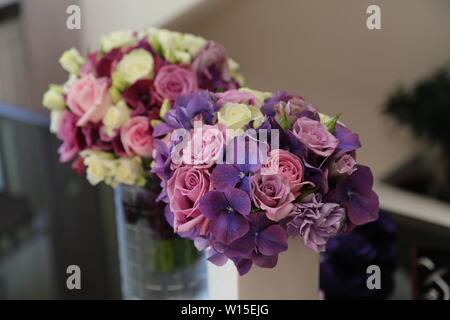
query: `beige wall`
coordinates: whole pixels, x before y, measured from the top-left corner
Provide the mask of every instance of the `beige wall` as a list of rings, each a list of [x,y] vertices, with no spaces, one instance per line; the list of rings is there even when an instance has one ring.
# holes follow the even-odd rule
[[[136,29],[159,25],[173,18],[188,8],[202,1],[200,0],[100,0],[21,0],[22,6],[21,26],[22,36],[22,49],[25,55],[26,75],[28,82],[26,90],[31,95],[31,100],[25,107],[40,112],[45,112],[40,103],[42,94],[46,90],[48,83],[61,83],[67,79],[67,75],[59,65],[58,60],[63,51],[73,46],[77,47],[81,52],[85,52],[88,48],[93,49],[98,48],[100,36],[118,29]],[[67,30],[66,25],[66,8],[73,4],[79,5],[81,9],[81,30]],[[23,105],[22,99],[8,102],[18,105]],[[6,73],[6,67],[1,72]],[[12,64],[7,62],[8,67]]]
[[[379,113],[386,95],[399,83],[412,83],[419,77],[426,74],[450,59],[450,0],[410,0],[382,1],[349,0],[341,1],[307,0],[207,0],[181,17],[176,16],[201,0],[77,0],[24,0],[25,31],[30,77],[34,91],[32,107],[40,111],[40,96],[48,83],[62,81],[66,77],[56,61],[64,49],[74,45],[81,49],[97,47],[99,35],[121,28],[135,28],[163,24],[177,30],[196,33],[223,43],[232,57],[239,61],[249,86],[264,90],[284,89],[304,96],[307,100],[318,104],[322,111],[330,114],[343,113],[342,120],[360,134],[364,147],[359,154],[359,159],[373,167],[377,176],[382,176],[413,152],[417,145],[405,130],[393,125],[391,121]],[[70,31],[65,28],[65,6],[79,2],[82,8],[82,31]],[[366,7],[374,2],[381,6],[382,20],[382,31],[369,31],[366,27]]]
[[[342,113],[342,120],[360,134],[364,147],[359,154],[360,161],[371,165],[378,176],[385,174],[415,150],[415,143],[405,131],[389,123],[389,119],[379,114],[386,95],[399,83],[411,83],[419,77],[426,74],[450,59],[450,1],[440,0],[417,0],[375,1],[353,0],[338,1],[310,0],[266,0],[218,1],[210,0],[209,4],[169,24],[173,28],[196,33],[223,43],[231,56],[238,60],[247,79],[247,85],[264,90],[274,90],[283,89],[303,95],[307,100],[316,103],[322,111],[331,114]],[[375,3],[381,5],[382,31],[369,31],[366,27],[366,7]]]
[[[77,0],[22,0],[22,14],[20,18],[22,37],[22,47],[25,58],[24,62],[26,66],[25,75],[27,79],[18,90],[27,90],[26,94],[30,94],[30,103],[26,107],[39,112],[45,112],[45,108],[42,107],[41,102],[42,95],[47,88],[49,83],[62,83],[67,79],[67,75],[59,65],[58,60],[63,51],[73,46],[78,47],[81,33],[77,30],[68,30],[66,27],[66,9],[68,5],[77,3]]]
[[[94,48],[98,47],[100,36],[108,33],[114,30],[127,29],[138,29],[161,25],[169,20],[174,18],[187,9],[201,2],[203,0],[130,0],[126,1],[122,0],[81,0],[81,6],[83,14],[83,34],[82,45]]]

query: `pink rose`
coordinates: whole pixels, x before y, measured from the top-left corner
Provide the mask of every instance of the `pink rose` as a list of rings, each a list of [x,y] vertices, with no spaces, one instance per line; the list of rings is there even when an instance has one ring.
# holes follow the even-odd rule
[[[210,191],[210,174],[207,169],[199,169],[189,166],[177,168],[170,179],[168,180],[166,189],[169,200],[170,208],[174,215],[174,226],[175,232],[185,232],[189,231],[197,225],[202,226],[202,231],[205,231],[208,222],[204,216],[200,212],[198,207],[201,198],[206,192]]]
[[[205,167],[203,168],[208,168],[215,164],[216,162],[222,154],[225,142],[225,127],[221,125],[203,125],[190,131],[186,141],[188,142],[177,145],[174,149],[172,155],[172,162],[175,164],[179,164],[183,163],[188,165],[192,165],[198,168]]]
[[[351,175],[357,170],[356,166],[356,162],[354,158],[350,155],[349,154],[345,154],[335,159],[332,164],[332,172],[339,175]]]
[[[178,96],[187,93],[195,93],[198,89],[197,79],[195,72],[191,69],[187,67],[183,67],[176,65],[164,65],[158,72],[154,81],[154,86],[156,91],[156,95],[161,102],[166,98],[172,101]]]
[[[320,156],[327,157],[331,155],[337,147],[339,140],[333,136],[323,124],[318,121],[310,119],[306,117],[300,117],[295,123],[293,127],[293,132],[296,137],[309,149],[316,154]]]
[[[101,78],[97,79],[91,74],[82,76],[82,78],[74,82],[72,86],[71,86],[67,95],[67,102],[68,106],[73,113],[80,117],[77,123],[78,126],[82,126],[89,122],[96,123],[100,122],[102,120],[108,109],[112,104],[112,100],[108,92],[108,82],[107,78]]]
[[[255,97],[252,93],[246,92],[240,92],[239,90],[233,89],[234,90],[229,90],[222,93],[217,93],[216,96],[218,98],[217,103],[220,107],[229,102],[238,103],[249,104],[254,106],[258,105]]]
[[[307,184],[312,184],[309,182],[303,182],[304,174],[304,166],[301,159],[295,155],[287,151],[279,149],[270,151],[268,162],[262,172],[267,172],[267,169],[269,174],[279,174],[283,176],[289,183],[291,188],[291,192],[296,196],[300,194],[300,189]]]
[[[279,221],[287,216],[291,211],[293,207],[292,203],[295,199],[290,187],[289,181],[279,174],[269,175],[256,174],[252,178],[251,198],[256,206],[264,211],[266,215],[270,220]]]
[[[137,116],[130,119],[125,125],[121,127],[121,140],[127,155],[132,156],[136,155],[148,158],[152,157],[153,147],[153,140],[149,117],[143,116]]]

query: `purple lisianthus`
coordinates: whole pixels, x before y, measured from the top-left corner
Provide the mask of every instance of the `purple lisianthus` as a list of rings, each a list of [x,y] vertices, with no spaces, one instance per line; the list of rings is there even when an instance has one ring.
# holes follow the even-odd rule
[[[274,106],[275,114],[275,119],[280,122],[282,118],[285,117],[287,121],[291,124],[295,122],[300,115],[305,112],[317,114],[317,107],[313,104],[306,103],[304,99],[298,96],[293,96],[290,100],[286,102],[282,101]]]
[[[251,209],[251,202],[248,194],[241,190],[237,189],[229,189],[224,192],[215,191],[211,191],[205,194],[200,200],[199,209],[203,216],[210,220],[209,223],[209,229],[217,240],[223,243],[228,244],[245,235],[249,229],[249,224],[244,216],[249,214]]]
[[[270,97],[266,99],[265,100],[263,105],[261,108],[261,112],[266,115],[269,116],[275,116],[276,112],[274,108],[275,106],[281,102],[288,102],[293,96],[289,94],[285,91],[277,91]]]
[[[227,58],[225,54],[225,49],[221,44],[211,41],[210,41],[198,52],[192,63],[192,67],[196,70],[199,83],[199,87],[212,91],[220,90],[224,91],[232,89],[237,89],[239,86],[238,82],[233,78],[232,78]]]
[[[320,194],[316,194],[308,197],[307,202],[298,203],[294,204],[294,207],[289,216],[290,221],[287,224],[287,232],[290,237],[294,237],[298,236],[302,237],[305,246],[317,252],[321,252],[325,250],[328,239],[335,236],[342,230],[346,218],[345,209],[336,203],[323,203],[322,198]]]

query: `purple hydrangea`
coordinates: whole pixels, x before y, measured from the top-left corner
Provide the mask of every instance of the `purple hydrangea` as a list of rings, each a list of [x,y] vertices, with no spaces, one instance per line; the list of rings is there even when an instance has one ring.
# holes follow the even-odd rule
[[[289,217],[291,219],[287,224],[287,232],[290,237],[301,236],[303,240],[304,245],[314,251],[319,252],[325,251],[325,249],[328,239],[338,234],[344,227],[346,216],[345,209],[336,203],[323,203],[322,198],[320,194],[315,194],[306,198],[309,202],[296,203]]]
[[[163,136],[171,132],[175,129],[183,128],[186,129],[191,129],[194,118],[202,121],[206,124],[212,124],[214,118],[214,114],[218,109],[214,95],[212,93],[205,91],[201,91],[198,93],[193,93],[181,95],[176,98],[173,106],[165,115],[165,122],[160,124],[156,125],[153,132],[153,136],[158,137]]]

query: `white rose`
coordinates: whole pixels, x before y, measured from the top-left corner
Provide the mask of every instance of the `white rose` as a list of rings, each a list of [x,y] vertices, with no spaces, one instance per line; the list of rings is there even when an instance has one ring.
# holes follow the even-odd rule
[[[126,123],[127,123],[130,117],[131,110],[122,99],[116,105],[109,108],[103,119],[104,131],[109,137],[113,137],[117,134],[115,129],[119,128]]]
[[[191,56],[195,56],[206,44],[208,42],[204,38],[190,34],[184,34],[182,41],[182,47],[184,48],[188,51]]]
[[[103,52],[108,52],[116,48],[133,46],[133,45],[137,44],[137,40],[132,30],[120,30],[119,31],[115,31],[106,36],[106,35],[101,37],[101,48]]]
[[[153,78],[154,74],[154,60],[152,55],[147,51],[143,49],[137,49],[132,51],[123,57],[116,67],[116,73],[120,75],[120,78],[129,84],[132,84],[138,80],[142,78]]]
[[[244,104],[236,103],[232,103],[228,102],[220,110],[218,114],[218,122],[226,126],[231,129],[239,129],[246,125],[252,120],[256,121],[254,127],[258,127],[262,123],[264,116],[258,108]]]

